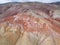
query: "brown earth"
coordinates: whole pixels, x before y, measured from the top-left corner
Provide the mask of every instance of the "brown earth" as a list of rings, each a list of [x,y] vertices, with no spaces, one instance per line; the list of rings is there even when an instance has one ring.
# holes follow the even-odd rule
[[[25,3],[11,3],[1,4],[0,7],[0,45],[60,45],[60,10],[58,8],[60,7],[58,5],[52,4],[41,3],[37,2],[32,2],[34,3],[31,2],[27,3],[29,2]]]

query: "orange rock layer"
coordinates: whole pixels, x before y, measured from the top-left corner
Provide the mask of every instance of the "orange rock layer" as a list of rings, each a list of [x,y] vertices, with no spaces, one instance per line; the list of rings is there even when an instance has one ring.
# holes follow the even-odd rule
[[[52,12],[45,10],[47,11],[44,10],[44,8],[43,11],[42,11],[34,10],[26,10],[28,11],[25,10],[24,12],[18,13],[15,15],[10,15],[10,14],[7,16],[1,19],[0,20],[0,41],[1,39],[0,44],[3,45],[60,45],[60,21],[58,20],[54,20],[58,18],[54,17],[55,15],[52,14],[55,12],[51,11]],[[42,12],[44,11],[46,11],[45,12]]]

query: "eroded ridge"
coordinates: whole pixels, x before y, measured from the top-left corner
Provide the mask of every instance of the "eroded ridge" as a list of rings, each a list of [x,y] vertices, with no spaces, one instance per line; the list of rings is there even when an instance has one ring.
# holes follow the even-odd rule
[[[60,43],[60,27],[59,29],[60,26],[58,21],[57,23],[57,21],[50,17],[46,14],[44,14],[48,16],[44,17],[46,16],[39,14],[41,13],[37,14],[36,12],[30,10],[24,13],[19,13],[16,15],[6,17],[1,19],[0,26],[0,41],[1,39],[0,44],[3,45],[59,45]],[[47,18],[48,17],[50,18]]]

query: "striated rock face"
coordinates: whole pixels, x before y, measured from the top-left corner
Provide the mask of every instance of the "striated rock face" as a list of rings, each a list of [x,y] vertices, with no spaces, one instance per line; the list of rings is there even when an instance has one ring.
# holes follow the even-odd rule
[[[56,9],[59,7],[56,5],[49,4],[37,3],[10,3],[6,4],[0,6],[1,7],[3,8],[0,8],[1,12],[0,13],[0,45],[60,45],[60,12],[59,14],[60,10]]]

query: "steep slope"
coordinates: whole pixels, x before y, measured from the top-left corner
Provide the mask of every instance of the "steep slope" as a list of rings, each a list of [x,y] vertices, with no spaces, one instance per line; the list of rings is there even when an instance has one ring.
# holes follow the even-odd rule
[[[8,3],[0,6],[3,8],[0,8],[1,12],[0,13],[0,45],[60,45],[60,12],[59,14],[60,10],[56,9],[59,7],[56,5],[49,4],[39,3],[35,3],[37,2],[33,3],[29,2],[31,3]]]

